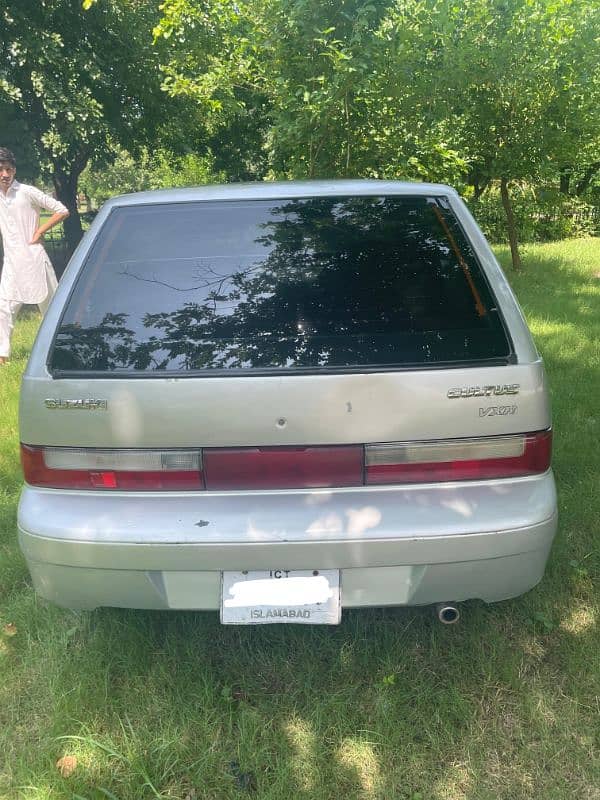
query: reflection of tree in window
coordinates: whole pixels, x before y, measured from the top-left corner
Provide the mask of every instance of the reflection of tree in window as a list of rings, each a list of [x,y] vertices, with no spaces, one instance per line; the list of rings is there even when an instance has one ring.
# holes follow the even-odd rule
[[[107,371],[131,366],[131,356],[136,346],[134,339],[134,331],[124,326],[127,314],[120,314],[106,314],[99,325],[86,327],[74,324],[63,325],[60,329],[57,345],[54,355],[54,368],[65,370],[75,370],[82,369],[89,365],[93,365],[93,369]],[[142,369],[147,368],[147,364],[139,367]]]
[[[182,297],[171,310],[141,314],[146,340],[124,327],[126,314],[106,315],[96,328],[78,329],[76,337],[64,325],[59,340],[61,348],[68,345],[88,369],[177,370],[385,365],[457,360],[479,352],[486,357],[506,354],[506,342],[496,319],[479,317],[459,259],[449,244],[447,234],[451,225],[453,239],[462,244],[463,238],[449,214],[442,222],[426,198],[360,197],[289,200],[270,209],[268,221],[260,224],[254,243],[258,251],[249,256],[233,253],[219,257],[183,259],[194,267],[177,282],[169,283],[165,268],[159,273],[121,264],[121,274],[138,282],[156,284]],[[472,260],[472,253],[465,246],[462,257]],[[480,336],[489,328],[490,337]]]

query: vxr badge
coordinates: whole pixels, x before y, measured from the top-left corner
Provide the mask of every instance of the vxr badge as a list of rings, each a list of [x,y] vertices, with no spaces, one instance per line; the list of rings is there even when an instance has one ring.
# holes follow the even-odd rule
[[[504,416],[513,415],[518,412],[518,406],[514,405],[506,405],[502,406],[492,406],[479,408],[479,416],[481,417]]]

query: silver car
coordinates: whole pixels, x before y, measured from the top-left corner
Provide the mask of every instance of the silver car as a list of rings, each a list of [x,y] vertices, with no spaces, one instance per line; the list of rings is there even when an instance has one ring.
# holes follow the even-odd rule
[[[520,595],[541,580],[556,528],[557,504],[551,468],[551,417],[543,367],[515,298],[485,239],[457,193],[447,186],[377,181],[322,181],[217,186],[136,194],[117,198],[105,204],[73,257],[41,327],[23,380],[19,418],[25,484],[18,512],[19,539],[37,591],[53,603],[72,608],[218,609],[223,623],[336,623],[347,607],[440,604],[443,621],[458,619],[457,602],[473,598],[491,602]]]

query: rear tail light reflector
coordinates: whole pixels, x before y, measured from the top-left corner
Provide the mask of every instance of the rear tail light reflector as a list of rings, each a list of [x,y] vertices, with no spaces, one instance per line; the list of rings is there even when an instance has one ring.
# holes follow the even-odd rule
[[[119,490],[180,490],[204,488],[202,473],[201,450],[116,450],[84,448],[36,447],[21,444],[21,454],[25,479],[29,484],[51,488],[69,488]]]
[[[552,431],[543,431],[533,434],[475,439],[449,440],[432,442],[367,445],[365,450],[366,484],[392,484],[519,477],[544,472],[550,467]]]
[[[363,486],[363,446],[339,446],[240,448],[223,448],[203,450],[204,472],[207,489],[222,490],[308,488]]]

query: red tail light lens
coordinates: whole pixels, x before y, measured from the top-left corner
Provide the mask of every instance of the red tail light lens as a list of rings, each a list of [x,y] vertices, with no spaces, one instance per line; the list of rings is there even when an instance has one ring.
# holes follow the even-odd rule
[[[37,447],[21,444],[21,452],[25,481],[31,485],[49,488],[145,491],[229,490],[319,488],[493,479],[526,476],[545,472],[550,466],[552,434],[550,430],[531,434],[422,442],[403,442],[366,445],[246,448],[216,448],[189,450],[113,450],[88,448]]]
[[[207,489],[223,490],[268,488],[275,489],[359,486],[363,484],[363,446],[344,446],[318,447],[298,447],[237,448],[207,449],[203,450],[204,472]]]
[[[550,467],[552,434],[550,430],[526,435],[430,442],[369,445],[365,448],[366,484],[394,484],[519,477],[545,472]]]
[[[26,482],[32,485],[50,488],[152,491],[157,490],[178,490],[203,489],[201,451],[183,451],[78,449],[74,448],[36,447],[21,444],[21,459]]]

